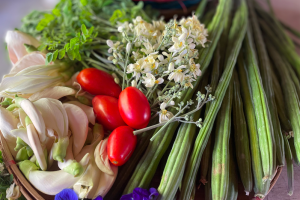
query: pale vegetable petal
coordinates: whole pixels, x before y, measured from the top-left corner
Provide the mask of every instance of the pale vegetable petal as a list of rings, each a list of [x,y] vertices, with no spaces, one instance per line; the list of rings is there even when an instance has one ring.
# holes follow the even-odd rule
[[[26,127],[25,121],[25,117],[28,115],[24,112],[24,110],[20,108],[19,110],[18,108],[19,115],[19,119],[23,127]]]
[[[28,126],[27,124],[27,133],[31,149],[32,149],[40,166],[40,167],[43,171],[47,170],[47,163],[45,158],[43,149],[37,133],[33,124],[29,124]]]
[[[57,100],[47,98],[43,98],[34,102],[34,104],[36,107],[41,113],[47,127],[52,129],[57,133],[59,137],[63,137],[65,133],[65,123],[66,119],[61,111],[62,110],[57,107],[61,107],[63,110],[63,106],[61,102]]]
[[[15,157],[17,153],[14,149],[14,148],[16,144],[16,137],[15,137],[11,134],[11,130],[16,129],[17,129],[18,119],[9,111],[2,107],[0,107],[0,129],[3,136],[8,144],[11,154]]]
[[[100,140],[100,138],[98,138],[90,145],[85,146],[82,150],[76,157],[77,161],[81,159],[82,155],[88,153],[92,156],[91,157],[88,168],[87,169],[80,180],[73,186],[74,191],[78,194],[80,198],[92,198],[97,190],[98,185],[100,178],[101,173],[102,173],[97,166],[94,159],[94,152],[96,147]],[[85,189],[82,188],[84,187]]]
[[[24,44],[32,45],[36,47],[38,47],[40,44],[38,40],[29,35],[19,31],[8,31],[6,35],[5,40],[6,41],[10,59],[13,63],[16,63],[17,61],[28,53],[25,48]]]
[[[30,146],[30,144],[27,133],[27,129],[25,128],[19,128],[21,129],[17,129],[11,130],[11,134],[15,137],[17,138],[17,137],[21,138],[24,142]]]
[[[95,125],[95,123],[96,117],[94,112],[93,107],[88,106],[81,103],[77,101],[70,101],[66,103],[71,104],[73,104],[79,107],[84,111],[88,118],[88,120],[91,124]]]
[[[108,158],[107,151],[107,146],[108,138],[107,138],[104,140],[100,141],[100,142],[97,146],[94,153],[95,161],[98,168],[103,172],[110,175],[114,175],[112,170],[111,167],[110,162]]]
[[[96,192],[93,198],[93,199],[97,197],[97,196],[101,196],[104,197],[108,192],[111,188],[114,183],[118,173],[118,167],[111,164],[112,172],[113,170],[114,175],[110,175],[103,173],[101,174],[98,187]]]
[[[46,129],[44,120],[39,110],[35,107],[33,103],[27,99],[16,97],[15,100],[17,105],[19,105],[24,111],[28,116],[32,122],[39,135],[40,141],[43,143],[45,141],[46,137]]]
[[[76,157],[83,147],[87,137],[88,129],[88,119],[84,111],[79,107],[75,105],[71,104],[63,104],[64,107],[68,116],[70,129],[71,129],[73,137],[73,151],[74,157]]]
[[[36,171],[31,171],[28,176],[28,179],[35,188],[44,193],[50,195],[55,195],[64,189],[72,187],[81,177],[82,176],[76,177],[66,172],[61,170],[57,171],[42,171],[34,170]],[[86,154],[79,163],[84,167],[84,171],[85,170],[89,161],[89,154]]]
[[[18,185],[17,187],[14,182],[8,189],[7,187],[6,194],[6,198],[9,200],[15,200],[19,198],[20,196],[21,198],[21,193]]]
[[[45,65],[45,54],[44,54],[40,52],[34,52],[30,53],[21,58],[13,67],[10,72],[10,74],[14,74],[20,72],[22,70],[27,68],[31,66],[41,65]]]
[[[39,92],[35,93],[31,96],[29,98],[30,101],[37,101],[38,99],[45,98],[59,99],[65,96],[71,95],[75,95],[76,92],[77,91],[71,88],[62,86],[55,86],[53,87],[47,88]]]

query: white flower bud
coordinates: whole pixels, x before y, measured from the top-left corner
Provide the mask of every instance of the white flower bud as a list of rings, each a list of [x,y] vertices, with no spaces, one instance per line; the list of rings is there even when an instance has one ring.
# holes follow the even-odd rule
[[[119,32],[123,32],[124,27],[123,26],[119,26],[118,29]]]
[[[137,87],[137,83],[136,80],[133,80],[131,83],[132,87]]]
[[[118,55],[115,51],[113,54],[114,59],[115,58],[119,57],[118,56]]]
[[[114,78],[118,78],[116,74],[114,73],[112,73],[112,75]]]
[[[158,55],[158,59],[161,61],[165,60],[164,59],[163,55]]]
[[[175,63],[171,62],[168,67],[168,71],[173,71],[174,69],[174,64]]]
[[[108,59],[110,61],[111,61],[115,58],[113,56],[109,56]]]
[[[113,61],[113,64],[117,64],[118,62],[118,60],[116,59],[111,60]]]
[[[110,40],[108,40],[106,41],[108,46],[111,47],[113,47],[113,42]]]
[[[129,41],[126,46],[126,52],[129,53],[130,53],[131,47],[131,43]]]
[[[115,83],[119,84],[120,82],[119,78],[114,78]]]

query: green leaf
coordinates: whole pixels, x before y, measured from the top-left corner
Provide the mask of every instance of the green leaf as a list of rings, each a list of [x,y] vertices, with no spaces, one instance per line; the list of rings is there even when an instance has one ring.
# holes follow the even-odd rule
[[[73,49],[75,45],[78,41],[78,38],[72,38],[70,41],[70,48]]]
[[[53,53],[50,52],[46,54],[46,65],[48,65],[53,59]]]
[[[53,54],[53,58],[52,61],[55,61],[57,58],[59,52],[58,51],[57,49]]]
[[[88,32],[86,27],[83,23],[81,26],[81,30],[83,34],[84,35],[88,35]]]
[[[65,51],[68,51],[70,47],[70,43],[67,43],[67,45],[66,43],[64,47]]]
[[[66,50],[62,49],[60,50],[59,51],[59,59],[62,59],[65,55],[65,51]]]
[[[67,52],[68,57],[72,60],[74,60],[75,55],[74,50],[71,49],[70,48]]]
[[[52,11],[53,14],[58,17],[61,16],[60,10],[56,8],[55,7]]]
[[[47,45],[45,44],[43,44],[39,46],[38,49],[40,51],[42,51],[46,49],[47,47]]]
[[[86,6],[88,2],[87,0],[80,0],[81,4],[84,6]]]
[[[92,35],[92,34],[94,30],[94,26],[93,26],[89,29],[88,34],[89,36]]]
[[[86,36],[85,35],[81,35],[81,40],[82,42],[86,42]]]

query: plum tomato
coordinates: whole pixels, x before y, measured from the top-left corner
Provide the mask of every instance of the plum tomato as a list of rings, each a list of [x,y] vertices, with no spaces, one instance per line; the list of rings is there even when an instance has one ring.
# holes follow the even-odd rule
[[[104,128],[111,131],[115,129],[120,126],[125,126],[126,124],[123,120],[119,112],[118,105],[118,99],[114,97],[102,95],[98,95],[94,97],[92,102],[95,114],[98,122],[103,125]]]
[[[118,98],[121,91],[122,91],[120,86],[116,83],[115,82],[113,76],[103,71],[93,68],[86,68],[88,69],[84,69],[78,74],[77,79],[78,82],[84,90],[88,92],[93,95],[105,95],[112,96],[116,98]]]
[[[137,141],[137,137],[133,134],[133,130],[131,127],[127,126],[121,126],[117,128],[109,135],[107,146],[107,151],[108,157],[112,164],[116,166],[120,166],[127,162],[128,160],[131,156],[136,146]]]
[[[145,95],[138,89],[134,87],[126,87],[121,93],[119,97],[119,108],[120,114],[126,124],[131,127],[135,129],[141,129],[147,127],[151,117],[151,111],[149,103]]]

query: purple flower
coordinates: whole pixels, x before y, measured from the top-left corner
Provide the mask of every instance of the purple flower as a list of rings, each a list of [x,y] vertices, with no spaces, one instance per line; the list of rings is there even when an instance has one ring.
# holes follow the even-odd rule
[[[93,200],[103,200],[102,196],[98,196],[98,197]]]
[[[123,195],[120,200],[155,200],[159,194],[157,190],[154,188],[150,188],[149,191],[145,189],[141,188],[135,188],[131,194]]]
[[[55,200],[78,200],[78,197],[76,193],[71,189],[63,189],[62,191],[55,196]]]

